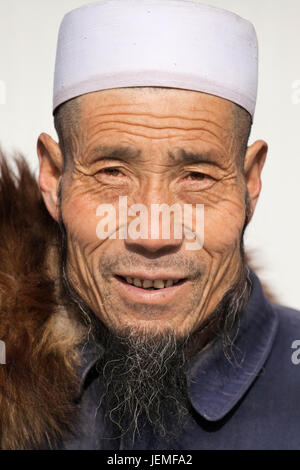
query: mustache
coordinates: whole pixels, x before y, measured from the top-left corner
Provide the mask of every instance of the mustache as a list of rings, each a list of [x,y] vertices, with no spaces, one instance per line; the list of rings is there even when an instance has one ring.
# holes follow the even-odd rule
[[[117,253],[113,259],[110,255],[103,253],[100,260],[101,266],[99,266],[104,277],[108,277],[113,273],[122,273],[130,271],[132,272],[141,270],[153,275],[158,271],[165,271],[170,273],[174,272],[180,274],[182,278],[199,278],[205,271],[205,267],[199,259],[195,260],[179,254],[169,255],[165,257],[160,257],[155,259],[147,260],[145,258],[134,253],[130,253],[130,255],[122,253]]]

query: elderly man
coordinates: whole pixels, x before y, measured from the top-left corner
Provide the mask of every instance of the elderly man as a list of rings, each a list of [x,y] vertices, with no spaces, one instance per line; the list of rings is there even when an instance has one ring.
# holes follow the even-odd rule
[[[244,231],[254,212],[261,189],[261,175],[268,147],[262,139],[248,146],[257,90],[257,40],[252,24],[230,12],[182,0],[108,0],[74,10],[64,18],[59,34],[54,91],[54,116],[59,143],[43,132],[38,140],[40,194],[24,162],[19,162],[20,180],[16,182],[4,161],[2,165],[1,204],[7,208],[1,219],[1,256],[4,268],[1,272],[1,337],[7,348],[6,365],[1,365],[1,448],[122,449],[300,449],[300,407],[296,406],[300,381],[295,340],[300,338],[299,312],[273,304],[265,297],[259,280],[246,262],[243,244]],[[153,212],[162,209],[155,221]]]

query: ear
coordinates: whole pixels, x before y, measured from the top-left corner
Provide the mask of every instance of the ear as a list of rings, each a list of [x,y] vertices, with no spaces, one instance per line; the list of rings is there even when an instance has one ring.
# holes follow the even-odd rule
[[[262,140],[258,140],[248,147],[246,153],[244,165],[244,172],[249,195],[250,199],[251,209],[251,214],[249,220],[251,220],[262,188],[261,177],[262,170],[267,156],[268,146],[266,142]]]
[[[37,148],[37,152],[39,160],[39,184],[45,204],[51,216],[58,222],[59,218],[58,203],[58,190],[63,171],[63,156],[59,144],[52,139],[49,135],[43,133],[38,137]]]

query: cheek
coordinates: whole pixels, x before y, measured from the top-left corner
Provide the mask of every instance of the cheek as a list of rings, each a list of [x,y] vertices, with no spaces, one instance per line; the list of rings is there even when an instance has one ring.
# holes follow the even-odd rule
[[[116,191],[108,191],[106,187],[104,189],[92,179],[88,177],[80,175],[76,175],[74,179],[70,178],[70,184],[65,190],[62,206],[62,212],[63,220],[69,235],[70,242],[79,245],[81,249],[85,249],[86,246],[93,249],[101,246],[110,235],[109,231],[111,227],[117,229],[119,193]],[[104,228],[101,232],[101,236],[99,236],[99,221]],[[106,206],[109,206],[109,211],[106,210]]]
[[[215,206],[206,206],[205,210],[204,231],[204,246],[208,251],[217,252],[225,252],[231,250],[239,243],[245,220],[245,205],[240,201],[221,201]]]
[[[84,248],[85,245],[94,246],[99,245],[102,241],[98,239],[96,231],[98,220],[96,214],[97,206],[96,204],[92,204],[88,201],[81,199],[74,199],[68,201],[63,207],[63,220],[70,238],[74,243],[74,241]]]

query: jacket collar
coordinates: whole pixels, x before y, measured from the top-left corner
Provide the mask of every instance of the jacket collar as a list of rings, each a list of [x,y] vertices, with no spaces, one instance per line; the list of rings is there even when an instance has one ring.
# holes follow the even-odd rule
[[[80,351],[79,351],[81,358],[81,362],[78,368],[79,386],[79,398],[83,394],[89,374],[97,363],[103,354],[104,350],[102,346],[95,341],[91,336],[85,343],[80,346]]]
[[[250,277],[252,284],[252,291],[245,310],[241,313],[238,331],[229,355],[225,353],[221,338],[214,342],[208,349],[194,356],[188,379],[189,393],[191,402],[195,410],[208,421],[217,421],[224,417],[237,403],[249,388],[261,370],[270,352],[278,327],[278,320],[276,312],[264,295],[260,282],[254,272],[250,270]]]
[[[223,347],[222,339],[220,337],[205,350],[198,353],[191,361],[188,376],[188,388],[190,400],[193,407],[202,417],[209,421],[217,421],[224,417],[237,403],[249,388],[261,370],[271,350],[278,326],[278,320],[277,315],[271,304],[264,295],[259,279],[251,269],[250,276],[252,284],[252,291],[246,307],[240,316],[239,327],[233,344],[229,354]],[[103,352],[103,348],[91,340],[81,347],[82,362],[79,371],[81,393],[83,393],[89,372],[93,369]]]

